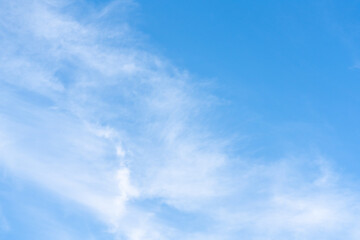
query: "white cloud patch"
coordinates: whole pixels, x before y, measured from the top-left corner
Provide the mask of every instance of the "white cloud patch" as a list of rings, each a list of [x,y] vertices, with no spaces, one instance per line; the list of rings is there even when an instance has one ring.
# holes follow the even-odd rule
[[[115,8],[123,6],[121,2],[113,2],[95,14],[89,12],[88,16],[79,16],[67,13],[66,7],[76,4],[87,4],[70,1],[17,1],[0,1],[0,45],[3,50],[0,54],[0,166],[11,175],[43,188],[64,200],[85,208],[100,220],[107,224],[115,238],[133,240],[196,239],[335,239],[339,236],[356,240],[358,236],[358,194],[342,186],[330,169],[321,162],[320,167],[307,164],[293,165],[291,159],[260,166],[242,161],[243,167],[236,169],[230,169],[235,160],[229,158],[224,150],[224,141],[206,132],[196,116],[201,113],[201,100],[197,98],[189,76],[179,71],[160,57],[136,47],[131,31],[125,23],[113,27],[114,33],[101,26],[102,20]],[[187,220],[181,223],[181,216]]]

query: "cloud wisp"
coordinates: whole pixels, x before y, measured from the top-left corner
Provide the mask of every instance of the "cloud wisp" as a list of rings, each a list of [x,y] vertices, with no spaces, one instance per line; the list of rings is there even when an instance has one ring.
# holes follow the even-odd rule
[[[209,133],[201,122],[203,99],[196,96],[199,92],[191,81],[191,76],[173,66],[163,58],[139,46],[135,33],[124,20],[111,24],[114,17],[110,14],[115,11],[126,11],[123,7],[133,3],[116,1],[101,9],[85,2],[47,0],[31,1],[0,1],[0,42],[2,50],[0,55],[0,166],[7,176],[38,186],[68,204],[90,212],[92,217],[104,222],[115,239],[143,240],[182,239],[333,239],[339,238],[358,239],[358,193],[350,188],[345,188],[323,161],[316,165],[294,158],[261,165],[229,157],[225,150],[225,141]],[[4,215],[3,225],[11,230],[11,224]],[[87,12],[80,14],[73,9],[80,8]]]

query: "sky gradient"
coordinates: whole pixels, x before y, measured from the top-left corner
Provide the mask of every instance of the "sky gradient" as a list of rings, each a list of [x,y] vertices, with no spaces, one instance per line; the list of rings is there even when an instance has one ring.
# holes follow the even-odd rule
[[[108,240],[219,240],[360,239],[359,148],[360,95],[359,70],[360,62],[358,1],[311,1],[293,2],[277,0],[257,2],[251,1],[174,1],[16,0],[0,2],[0,239]]]

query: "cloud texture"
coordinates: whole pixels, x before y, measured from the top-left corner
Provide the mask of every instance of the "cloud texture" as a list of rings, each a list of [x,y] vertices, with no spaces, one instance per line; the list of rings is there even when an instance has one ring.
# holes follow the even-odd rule
[[[189,74],[179,70],[165,59],[153,53],[141,44],[141,37],[127,25],[126,12],[134,3],[126,1],[116,1],[100,6],[90,2],[78,1],[34,0],[28,1],[17,0],[13,1],[0,1],[0,60],[0,164],[4,181],[11,179],[38,187],[73,211],[86,212],[96,221],[104,223],[103,232],[108,231],[112,239],[145,240],[178,239],[340,239],[359,239],[359,194],[333,172],[325,160],[318,158],[304,160],[295,157],[268,163],[255,163],[226,154],[227,141],[211,134],[204,123],[204,108],[211,105],[210,98],[197,88]],[[53,223],[52,228],[62,229],[62,235],[52,236],[58,230],[47,233],[47,237],[63,239],[81,239],[70,225],[55,214],[46,215]],[[8,216],[0,211],[0,229],[11,232],[17,223],[7,220]],[[87,228],[92,239],[104,239]],[[0,197],[5,199],[7,192],[3,191]]]

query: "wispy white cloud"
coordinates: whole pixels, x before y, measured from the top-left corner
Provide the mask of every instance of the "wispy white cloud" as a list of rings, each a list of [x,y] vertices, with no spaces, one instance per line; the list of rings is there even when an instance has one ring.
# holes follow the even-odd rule
[[[72,4],[87,4],[68,1],[1,1],[1,35],[0,46],[5,50],[0,53],[1,64],[0,71],[0,166],[15,177],[39,186],[80,207],[84,207],[108,225],[115,238],[132,240],[149,239],[305,239],[334,239],[338,236],[344,236],[348,239],[357,239],[358,193],[350,188],[345,188],[325,162],[315,166],[309,163],[294,164],[295,158],[261,165],[231,158],[226,154],[224,140],[210,134],[198,119],[202,106],[189,75],[178,70],[161,57],[136,47],[131,30],[124,21],[119,30],[115,25],[113,33],[91,22],[105,17],[115,9],[123,6],[121,2],[113,2],[95,14],[85,17],[67,14],[66,7]],[[190,214],[198,216],[207,225],[189,230],[171,223],[164,211],[175,215]],[[238,160],[240,167],[232,168]],[[151,207],[147,207],[146,202],[151,202]]]

